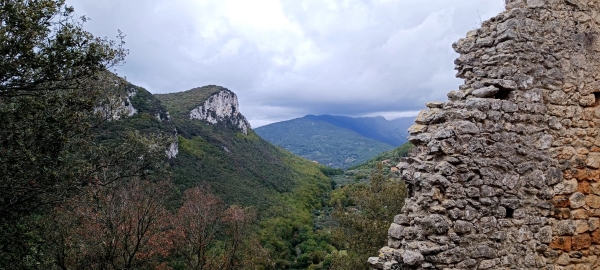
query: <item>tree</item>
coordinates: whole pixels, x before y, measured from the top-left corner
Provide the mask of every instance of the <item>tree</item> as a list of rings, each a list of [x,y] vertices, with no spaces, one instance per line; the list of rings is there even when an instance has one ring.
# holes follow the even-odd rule
[[[377,252],[378,247],[385,245],[387,240],[387,230],[395,215],[401,212],[406,194],[405,185],[397,180],[385,177],[383,173],[383,163],[377,163],[375,169],[371,175],[370,184],[356,184],[344,187],[332,193],[332,203],[334,207],[333,216],[339,224],[332,232],[335,241],[339,248],[346,251],[337,253],[331,269],[369,269],[366,261],[369,256]]]
[[[66,6],[64,0],[2,0],[0,4],[0,75],[0,97],[10,97],[26,95],[38,95],[50,90],[79,89],[84,88],[86,83],[100,72],[122,63],[127,52],[123,47],[123,35],[119,32],[120,43],[104,38],[98,38],[83,29],[83,24],[87,21],[86,17],[76,18],[72,7]]]
[[[180,239],[177,241],[178,245],[177,249],[181,254],[188,269],[216,269],[218,264],[217,259],[217,255],[208,253],[216,242],[217,234],[221,229],[222,225],[221,219],[222,214],[225,209],[220,199],[216,196],[210,193],[207,186],[202,186],[189,189],[185,192],[183,205],[179,210],[177,214],[178,227],[180,234]]]
[[[233,270],[242,268],[244,266],[249,267],[247,259],[244,264],[243,256],[248,253],[252,253],[245,245],[251,234],[251,224],[256,220],[256,212],[249,208],[244,208],[238,205],[231,205],[225,212],[222,220],[227,225],[226,234],[229,238],[225,243],[225,250],[227,255],[224,259],[221,269],[228,270]],[[251,248],[257,248],[255,246]]]
[[[135,179],[124,183],[114,183],[109,186],[90,185],[85,192],[68,203],[56,209],[54,223],[55,228],[54,239],[56,245],[53,252],[58,266],[62,269],[147,269],[161,266],[161,259],[169,255],[173,245],[173,237],[172,218],[170,214],[164,207],[166,196],[172,187],[166,182],[155,183]]]
[[[123,47],[123,35],[119,34],[120,43],[103,38],[98,38],[83,30],[83,25],[87,18],[75,18],[73,8],[66,6],[64,0],[0,0],[0,127],[0,218],[0,265],[7,261],[17,268],[16,262],[24,262],[27,257],[41,254],[39,247],[44,243],[43,236],[32,234],[39,219],[37,215],[63,201],[108,169],[114,175],[119,173],[108,168],[118,160],[102,163],[110,158],[102,155],[117,152],[105,146],[98,146],[93,137],[93,127],[102,121],[94,112],[102,98],[107,86],[115,84],[106,74],[109,69],[122,62],[127,52]]]
[[[251,209],[242,207],[238,205],[233,205],[227,208],[219,198],[211,193],[207,185],[189,189],[185,192],[184,201],[176,216],[176,227],[177,237],[174,241],[176,245],[176,250],[183,260],[186,269],[217,269],[221,270],[246,269],[251,269],[255,265],[265,263],[259,259],[252,257],[266,254],[252,233],[251,226],[255,220],[256,213]]]

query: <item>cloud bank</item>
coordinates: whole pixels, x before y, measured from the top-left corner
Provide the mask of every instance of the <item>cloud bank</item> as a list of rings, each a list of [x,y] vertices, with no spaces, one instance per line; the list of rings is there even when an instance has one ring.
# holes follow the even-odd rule
[[[185,0],[172,1],[152,0],[105,0],[101,1],[67,0],[67,4],[74,6],[77,14],[91,17],[85,28],[99,36],[116,36],[118,28],[126,34],[126,46],[130,51],[126,64],[118,68],[118,74],[154,93],[178,92],[209,84],[221,85],[233,91],[238,95],[242,112],[254,127],[307,114],[366,115],[381,115],[391,118],[415,114],[427,101],[446,100],[445,94],[462,83],[456,78],[453,61],[457,56],[450,45],[482,22],[504,10],[503,1],[443,0],[292,0]]]

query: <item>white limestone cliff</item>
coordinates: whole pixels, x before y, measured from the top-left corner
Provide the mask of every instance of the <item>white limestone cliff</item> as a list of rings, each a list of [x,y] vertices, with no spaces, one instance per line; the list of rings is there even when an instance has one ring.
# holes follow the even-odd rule
[[[134,115],[138,112],[131,102],[131,98],[135,96],[138,92],[134,89],[129,89],[126,96],[113,96],[107,97],[107,100],[101,105],[96,107],[95,110],[96,113],[101,113],[102,117],[110,121],[124,119],[122,118],[130,117]]]
[[[244,116],[239,111],[239,106],[237,96],[232,92],[228,90],[222,90],[210,96],[203,104],[190,111],[190,119],[196,119],[207,122],[211,124],[223,123],[226,124],[231,124],[238,128],[246,135],[247,135],[250,125]]]

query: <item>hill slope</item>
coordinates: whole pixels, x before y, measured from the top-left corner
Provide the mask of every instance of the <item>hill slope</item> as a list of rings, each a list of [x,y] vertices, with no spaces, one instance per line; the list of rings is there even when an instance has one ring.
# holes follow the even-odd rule
[[[234,93],[225,88],[217,86],[207,86],[178,93],[155,95],[169,111],[179,134],[179,157],[172,161],[173,180],[182,190],[205,182],[210,184],[213,190],[227,202],[258,206],[262,208],[271,205],[272,199],[279,193],[292,191],[300,181],[315,181],[329,186],[329,180],[320,173],[317,166],[267,142],[256,135],[238,108],[237,98]],[[310,174],[299,167],[307,166],[314,169]]]
[[[356,118],[341,116],[324,115],[320,116],[308,115],[304,117],[276,123],[257,128],[256,133],[270,142],[280,146],[295,154],[331,167],[340,168],[345,168],[360,164],[381,153],[392,149],[406,142],[406,129],[415,121],[411,118],[405,118],[389,121],[382,117],[370,117]]]
[[[345,116],[323,115],[318,116],[308,115],[303,118],[306,118],[315,121],[321,121],[329,123],[338,127],[350,130],[362,136],[373,139],[396,147],[406,143],[408,134],[407,129],[414,124],[414,117],[400,118],[392,120],[388,120],[383,117],[349,117]]]

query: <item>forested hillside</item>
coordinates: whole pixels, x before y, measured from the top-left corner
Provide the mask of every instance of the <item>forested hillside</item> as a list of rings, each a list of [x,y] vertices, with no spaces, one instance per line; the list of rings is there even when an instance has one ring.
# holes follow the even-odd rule
[[[0,269],[360,269],[366,267],[361,255],[373,251],[343,240],[365,235],[374,210],[368,207],[386,208],[388,198],[403,196],[403,185],[382,176],[381,170],[373,172],[374,188],[364,182],[352,189],[363,193],[352,193],[348,188],[332,193],[336,185],[330,177],[342,172],[299,157],[258,137],[241,113],[234,93],[222,87],[212,85],[172,94],[154,95],[112,73],[110,69],[122,64],[127,54],[124,43],[95,37],[83,28],[86,19],[75,16],[72,8],[57,0],[26,1],[10,0],[1,3],[0,52],[5,54],[0,63],[0,125],[0,252]],[[379,247],[386,240],[379,232],[367,242]],[[358,219],[365,225],[358,229],[351,224]]]
[[[362,136],[397,147],[407,142],[408,133],[407,131],[410,126],[414,124],[414,117],[396,118],[397,119],[388,120],[381,116],[375,117],[355,117],[328,115],[307,115],[304,118],[314,121],[319,121],[329,123],[338,127],[352,131]]]
[[[295,154],[333,168],[345,168],[359,164],[385,151],[393,149],[393,146],[361,135],[349,129],[332,124],[325,121],[311,119],[311,117],[305,117],[276,123],[269,125],[257,128],[256,132],[267,141],[280,146]]]

